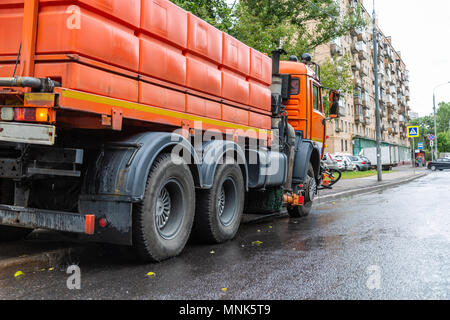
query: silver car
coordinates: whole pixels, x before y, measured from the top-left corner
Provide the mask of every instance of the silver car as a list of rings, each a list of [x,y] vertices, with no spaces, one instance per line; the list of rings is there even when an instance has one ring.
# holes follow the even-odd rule
[[[337,170],[343,170],[344,168],[345,167],[341,164],[340,166],[339,164],[333,157],[331,154],[327,153],[325,153],[323,159],[322,158],[323,163],[328,167],[326,168]]]
[[[350,159],[356,167],[356,171],[366,171],[371,169],[371,163],[362,158],[358,156],[349,156]]]

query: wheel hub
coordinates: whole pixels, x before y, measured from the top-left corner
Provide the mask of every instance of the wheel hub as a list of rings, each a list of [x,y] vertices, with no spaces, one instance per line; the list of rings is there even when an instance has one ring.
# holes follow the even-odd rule
[[[167,223],[169,219],[171,210],[171,200],[170,195],[166,188],[163,188],[157,200],[156,209],[156,215],[157,225],[159,229],[162,229]]]
[[[219,217],[223,217],[222,216],[224,212],[225,208],[226,197],[224,188],[223,185],[219,194],[217,204]]]

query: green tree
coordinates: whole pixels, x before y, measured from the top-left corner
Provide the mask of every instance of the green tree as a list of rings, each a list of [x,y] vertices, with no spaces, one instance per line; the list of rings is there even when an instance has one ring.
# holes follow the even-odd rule
[[[450,152],[450,136],[449,132],[439,132],[438,135],[437,140],[438,138],[438,151],[439,153],[446,152]]]
[[[439,132],[443,132],[449,130],[450,130],[449,125],[450,127],[450,102],[448,103],[441,102],[439,105],[436,115],[437,123],[437,131]]]
[[[336,90],[338,90],[342,93],[352,93],[353,88],[352,81],[351,58],[348,54],[339,59],[335,58],[330,59],[330,58],[321,65],[321,79],[322,85],[326,88],[330,88]],[[328,90],[324,90],[323,93],[324,108],[327,115],[329,114],[329,109],[330,103],[329,99]]]
[[[206,21],[217,28],[225,32],[231,32],[232,30],[234,16],[233,15],[233,10],[234,6],[229,6],[226,0],[170,0],[179,6],[199,17]]]
[[[316,47],[346,34],[353,28],[365,27],[367,23],[363,18],[362,10],[360,6],[351,12],[345,8],[340,8],[335,0],[240,0],[235,10],[236,20],[232,35],[260,51],[268,53],[282,46],[289,55],[294,54],[298,56],[306,52],[311,51]]]

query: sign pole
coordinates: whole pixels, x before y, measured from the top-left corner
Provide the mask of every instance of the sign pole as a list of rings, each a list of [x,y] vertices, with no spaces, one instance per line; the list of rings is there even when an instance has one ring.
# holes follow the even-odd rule
[[[415,176],[416,159],[415,144],[415,138],[411,138],[413,139],[413,172]]]

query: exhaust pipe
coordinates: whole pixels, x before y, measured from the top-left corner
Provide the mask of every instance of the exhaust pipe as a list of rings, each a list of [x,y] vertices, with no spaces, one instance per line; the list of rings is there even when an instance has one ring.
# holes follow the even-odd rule
[[[49,92],[53,90],[53,88],[62,86],[61,84],[48,78],[21,77],[14,77],[10,78],[4,77],[0,77],[0,87],[22,87],[27,88],[38,89],[42,92]]]

